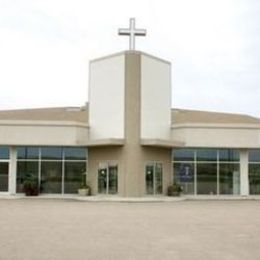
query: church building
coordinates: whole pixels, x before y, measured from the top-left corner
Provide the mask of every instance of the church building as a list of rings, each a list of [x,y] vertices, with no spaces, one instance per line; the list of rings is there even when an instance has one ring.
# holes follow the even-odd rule
[[[95,196],[100,194],[109,196],[136,197],[166,195],[168,186],[174,183],[180,184],[183,190],[182,195],[193,196],[204,195],[219,196],[223,195],[240,196],[260,195],[260,119],[245,115],[187,110],[171,108],[172,85],[171,80],[171,63],[158,57],[135,50],[135,36],[145,36],[146,30],[135,28],[135,20],[130,18],[130,28],[120,29],[118,34],[130,36],[130,50],[103,57],[90,61],[89,70],[89,102],[81,107],[48,108],[0,111],[0,193],[18,195],[23,192],[23,184],[27,176],[34,177],[37,181],[42,194],[76,194],[83,179],[91,186],[91,194]]]

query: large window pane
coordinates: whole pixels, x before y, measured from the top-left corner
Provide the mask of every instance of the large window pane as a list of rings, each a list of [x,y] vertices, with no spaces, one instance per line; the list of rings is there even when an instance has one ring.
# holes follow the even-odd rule
[[[68,160],[86,160],[86,148],[64,148],[65,159]]]
[[[219,194],[232,194],[236,195],[240,194],[240,181],[239,164],[220,164],[219,167]]]
[[[38,161],[18,161],[17,166],[17,176],[16,181],[17,179],[16,190],[18,192],[23,192],[23,182],[28,178],[37,180],[38,183],[38,177],[39,165]]]
[[[48,159],[55,160],[61,160],[62,158],[62,148],[60,147],[44,147],[42,148],[41,149],[41,158],[44,160],[50,160]]]
[[[219,160],[222,161],[230,162],[233,161],[239,161],[239,152],[238,150],[230,149],[223,149],[219,150]]]
[[[162,163],[156,162],[151,162],[147,164],[145,168],[146,187],[146,193],[149,195],[155,195],[162,194],[163,186],[163,167]]]
[[[72,194],[73,193],[77,193],[80,186],[82,182],[86,180],[86,163],[84,162],[66,162],[65,165],[65,170],[64,189],[64,193]]]
[[[17,158],[20,159],[39,159],[39,148],[37,147],[20,147],[18,148],[17,149]]]
[[[9,148],[7,147],[0,147],[0,159],[9,159]]]
[[[217,194],[217,164],[213,163],[201,163],[197,164],[197,194],[208,194],[210,195]]]
[[[107,193],[108,181],[108,168],[107,163],[101,163],[99,164],[98,173],[98,193],[102,194],[106,194]]]
[[[217,161],[217,150],[215,149],[198,149],[197,152],[197,161]]]
[[[109,194],[117,194],[118,190],[118,168],[117,164],[109,164],[108,169],[108,173],[109,173],[108,177],[109,181],[108,179],[108,186],[109,184],[108,190]]]
[[[8,177],[9,163],[7,162],[0,162],[0,192],[7,192],[8,190],[8,179],[9,179]]]
[[[146,181],[146,193],[149,195],[153,195],[154,193],[154,166],[151,162],[151,164],[146,165],[145,171]]]
[[[181,185],[183,190],[182,194],[194,194],[194,163],[174,163],[174,178],[173,182]]]
[[[62,164],[61,162],[47,161],[42,161],[41,164],[41,184],[42,192],[45,193],[61,193],[62,191]]]
[[[259,195],[260,193],[260,164],[249,164],[249,179],[250,195]]]
[[[173,160],[176,161],[194,161],[194,150],[188,149],[176,149],[178,150],[173,150]]]
[[[162,190],[163,176],[163,172],[162,163],[155,163],[155,194],[162,194]]]
[[[249,150],[249,162],[260,162],[260,149],[256,149],[254,150]]]

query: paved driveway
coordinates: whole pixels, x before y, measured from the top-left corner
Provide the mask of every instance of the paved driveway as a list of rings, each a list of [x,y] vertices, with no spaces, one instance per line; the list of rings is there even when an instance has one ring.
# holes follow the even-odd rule
[[[82,202],[69,200],[32,199],[4,200],[0,201],[0,260],[25,260],[80,259],[118,259],[122,260],[133,259],[190,259],[194,260],[213,259],[219,260],[260,259],[260,201],[192,201],[148,203]]]

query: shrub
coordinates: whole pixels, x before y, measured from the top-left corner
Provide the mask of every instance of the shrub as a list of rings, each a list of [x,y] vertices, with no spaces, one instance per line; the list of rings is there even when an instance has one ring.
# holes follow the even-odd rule
[[[28,196],[37,196],[39,193],[38,183],[37,180],[30,178],[29,178],[25,180],[23,184],[23,190],[27,197]]]
[[[179,196],[182,191],[182,189],[180,185],[176,183],[173,183],[173,184],[169,186],[167,192],[168,196]]]

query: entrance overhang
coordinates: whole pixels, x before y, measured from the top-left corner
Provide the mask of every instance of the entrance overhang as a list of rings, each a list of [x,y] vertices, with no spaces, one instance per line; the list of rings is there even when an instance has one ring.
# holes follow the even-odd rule
[[[102,139],[92,140],[88,140],[86,144],[84,144],[88,147],[93,147],[110,146],[123,146],[125,142],[125,139],[115,138],[110,138],[108,139]]]
[[[171,140],[157,139],[141,139],[141,145],[144,146],[158,147],[165,148],[182,147],[186,146],[185,145],[185,143],[183,142]]]

